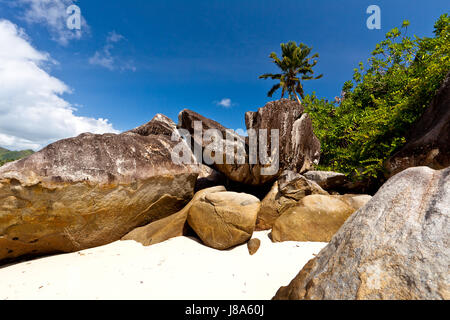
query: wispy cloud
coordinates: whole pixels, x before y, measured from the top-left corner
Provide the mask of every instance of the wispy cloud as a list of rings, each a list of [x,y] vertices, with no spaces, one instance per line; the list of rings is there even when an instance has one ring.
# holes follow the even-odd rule
[[[232,102],[230,98],[223,98],[222,100],[218,101],[215,102],[216,105],[219,106],[226,108],[229,108],[235,105],[236,104]]]
[[[76,105],[71,104],[62,98],[62,94],[71,93],[71,89],[61,80],[50,75],[48,69],[54,63],[49,54],[37,50],[30,43],[24,31],[8,20],[0,20],[0,43],[9,50],[0,50],[0,146],[15,150],[20,149],[38,149],[56,140],[77,135],[84,132],[100,133],[111,132],[118,132],[107,119],[85,117],[76,115]]]
[[[46,26],[51,34],[52,39],[63,45],[67,45],[70,40],[81,39],[83,34],[88,33],[89,27],[85,19],[81,15],[81,30],[71,30],[67,28],[67,20],[68,16],[66,11],[69,6],[76,3],[76,0],[17,0],[16,5],[22,6],[25,9],[23,17],[28,23],[41,24]]]
[[[127,70],[136,71],[136,67],[134,65],[132,61],[123,61],[117,57],[112,54],[113,49],[114,49],[116,44],[127,39],[123,36],[113,31],[107,35],[106,39],[106,43],[104,47],[100,50],[95,52],[95,54],[89,59],[89,63],[93,65],[97,65],[108,69],[112,71],[113,70],[118,69],[123,71]]]
[[[114,31],[113,31],[109,33],[107,37],[107,42],[110,43],[115,43],[125,39],[124,36],[123,36],[119,34]]]

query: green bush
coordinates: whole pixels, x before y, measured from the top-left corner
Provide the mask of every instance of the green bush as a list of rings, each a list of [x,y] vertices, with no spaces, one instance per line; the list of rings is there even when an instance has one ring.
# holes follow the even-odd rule
[[[34,153],[32,150],[12,151],[0,147],[0,166],[2,166],[7,163],[13,161],[24,158]]]
[[[386,39],[377,45],[366,65],[361,62],[354,72],[353,81],[348,81],[344,84],[340,101],[331,103],[323,99],[318,99],[315,94],[306,96],[304,100],[305,109],[312,116],[315,132],[322,144],[321,170],[331,170],[345,173],[357,180],[378,180],[384,177],[384,162],[406,142],[405,135],[409,128],[423,113],[450,69],[450,17],[446,14],[441,16],[435,25],[434,37],[430,38],[407,37],[408,20],[404,22],[401,29],[395,28],[386,34]]]

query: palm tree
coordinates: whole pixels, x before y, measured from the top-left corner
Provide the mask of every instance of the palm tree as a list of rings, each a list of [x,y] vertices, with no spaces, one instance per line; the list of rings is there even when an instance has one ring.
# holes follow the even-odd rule
[[[301,81],[321,78],[323,74],[313,78],[314,71],[311,69],[317,64],[317,60],[312,60],[320,56],[317,53],[308,58],[312,49],[301,42],[298,47],[295,41],[281,44],[282,54],[282,59],[281,61],[273,51],[270,55],[270,57],[277,66],[281,69],[282,73],[276,74],[265,74],[258,77],[261,79],[267,79],[269,78],[280,81],[276,83],[268,93],[269,98],[279,89],[282,88],[282,99],[287,91],[290,99],[296,98],[300,105],[301,101],[298,95],[303,99],[304,95],[303,87]]]

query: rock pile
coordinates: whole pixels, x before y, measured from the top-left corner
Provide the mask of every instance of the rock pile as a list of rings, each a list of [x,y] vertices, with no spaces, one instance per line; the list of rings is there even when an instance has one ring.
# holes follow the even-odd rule
[[[56,142],[29,157],[0,167],[0,263],[20,257],[76,251],[120,240],[133,240],[149,246],[180,236],[192,235],[211,248],[224,250],[246,243],[250,255],[255,255],[262,241],[252,237],[255,230],[271,230],[271,241],[306,241],[329,242],[328,246],[314,259],[309,262],[292,282],[278,291],[275,299],[450,299],[449,274],[450,168],[438,171],[423,167],[408,169],[392,177],[374,196],[349,193],[355,186],[343,174],[311,170],[320,159],[320,144],[313,132],[311,120],[297,102],[284,99],[268,103],[256,112],[247,112],[245,118],[249,137],[241,136],[214,121],[189,110],[180,112],[178,125],[159,113],[147,124],[121,134],[94,135],[89,133]],[[448,80],[419,122],[423,124],[410,141],[388,164],[392,175],[410,166],[425,163],[437,168],[448,166],[448,107]],[[267,151],[259,143],[255,153],[269,162],[253,162],[253,133],[266,132]],[[185,162],[173,161],[181,153]],[[211,145],[222,146],[222,151],[211,149]],[[276,171],[265,174],[275,164]]]

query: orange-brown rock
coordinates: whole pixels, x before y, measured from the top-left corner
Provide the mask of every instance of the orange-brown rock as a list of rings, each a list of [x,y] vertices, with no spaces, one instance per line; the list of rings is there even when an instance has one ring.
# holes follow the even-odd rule
[[[227,249],[240,244],[244,243],[250,239],[255,229],[256,218],[260,207],[260,202],[258,198],[248,194],[231,192],[216,192],[202,195],[192,205],[188,215],[188,223],[204,243],[212,248],[221,249]]]
[[[274,184],[271,190],[261,202],[261,208],[258,214],[256,230],[265,230],[272,229],[275,222],[286,210],[295,205],[303,198],[312,194],[318,194],[329,195],[326,191],[322,189],[319,185],[312,181],[307,180],[306,178],[299,174],[286,170]]]
[[[222,192],[227,190],[223,186],[219,186],[201,190],[196,193],[193,198],[183,209],[176,213],[160,220],[151,223],[145,226],[137,228],[132,231],[120,239],[123,240],[133,240],[140,243],[145,246],[148,246],[163,242],[172,238],[186,235],[187,231],[187,219],[188,213],[193,203],[200,197],[207,193]]]
[[[285,211],[275,222],[272,231],[272,240],[276,242],[289,241],[296,241],[329,242],[333,236],[355,210],[355,209],[335,196],[319,195],[311,195],[304,198],[296,205]]]
[[[358,210],[368,203],[372,198],[372,196],[364,194],[347,194],[343,195],[332,195],[338,199],[343,201],[355,210],[355,211]]]
[[[253,238],[249,240],[247,244],[248,250],[250,255],[254,255],[259,249],[261,244],[261,241],[257,238]]]

